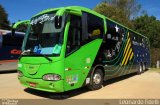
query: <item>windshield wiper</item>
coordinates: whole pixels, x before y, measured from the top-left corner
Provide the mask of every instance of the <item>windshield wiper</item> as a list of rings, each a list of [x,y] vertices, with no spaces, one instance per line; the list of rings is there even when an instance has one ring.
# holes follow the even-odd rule
[[[18,59],[19,61],[21,59],[22,55],[25,55],[25,53],[31,53],[31,50],[29,48],[28,50],[24,50],[21,54]]]
[[[43,56],[44,57],[50,62],[52,62],[52,59],[47,56],[42,54],[37,54]]]

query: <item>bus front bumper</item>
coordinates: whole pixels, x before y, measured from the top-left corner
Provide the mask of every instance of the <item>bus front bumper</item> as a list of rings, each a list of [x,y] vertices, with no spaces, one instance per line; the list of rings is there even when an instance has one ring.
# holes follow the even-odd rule
[[[64,80],[54,81],[47,81],[40,79],[34,79],[23,76],[24,77],[18,77],[19,80],[21,84],[25,86],[26,87],[38,90],[50,92],[58,92],[56,93],[60,92],[64,92],[63,81]]]

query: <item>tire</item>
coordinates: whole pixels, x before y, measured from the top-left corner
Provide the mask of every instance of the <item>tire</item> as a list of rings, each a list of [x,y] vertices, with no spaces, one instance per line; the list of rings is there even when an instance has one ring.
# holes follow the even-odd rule
[[[89,83],[87,87],[91,90],[97,90],[101,88],[102,88],[103,82],[103,77],[104,79],[103,74],[103,73],[101,69],[97,68],[94,72],[91,78],[91,80],[90,85]]]
[[[146,64],[144,62],[143,64],[143,72],[145,72],[146,68]]]
[[[137,74],[139,75],[143,72],[143,68],[142,63],[140,63],[137,68]]]

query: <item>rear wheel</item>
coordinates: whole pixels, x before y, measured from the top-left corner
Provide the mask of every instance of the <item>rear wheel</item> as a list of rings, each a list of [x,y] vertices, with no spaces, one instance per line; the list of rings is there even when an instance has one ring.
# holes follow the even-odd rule
[[[141,62],[137,67],[137,74],[139,74],[140,75],[143,71],[143,67]]]
[[[88,86],[88,88],[92,90],[96,90],[102,88],[103,82],[103,73],[101,69],[97,68],[94,72],[91,78],[91,82],[90,83]]]
[[[143,64],[143,72],[145,72],[146,68],[146,64],[144,62]]]

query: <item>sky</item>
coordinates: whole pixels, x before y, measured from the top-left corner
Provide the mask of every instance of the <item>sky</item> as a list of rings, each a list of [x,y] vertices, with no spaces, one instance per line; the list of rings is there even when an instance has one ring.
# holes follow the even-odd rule
[[[11,23],[16,22],[19,20],[27,20],[31,18],[34,15],[43,10],[50,8],[60,7],[67,6],[71,6],[75,5],[82,6],[92,9],[99,3],[103,0],[0,0],[0,3],[5,9],[8,14],[8,18]],[[138,3],[141,4],[142,8],[142,10],[146,10],[149,15],[153,15],[154,16],[158,19],[160,20],[160,0],[137,0]]]

